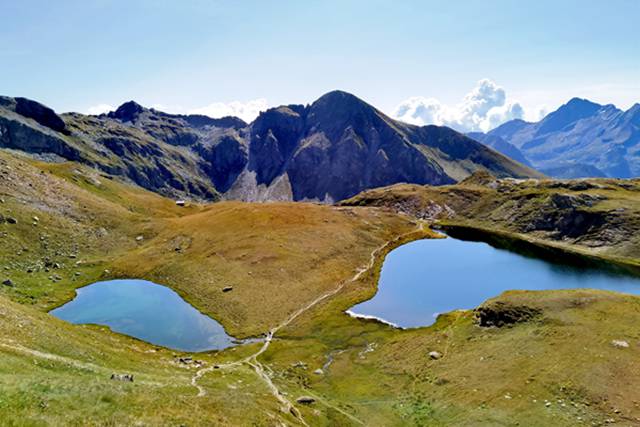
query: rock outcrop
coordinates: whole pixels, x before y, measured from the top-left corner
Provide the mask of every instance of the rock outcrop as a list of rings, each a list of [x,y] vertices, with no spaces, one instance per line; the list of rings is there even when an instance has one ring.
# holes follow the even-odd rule
[[[523,305],[515,305],[510,303],[499,301],[494,301],[486,303],[475,309],[474,313],[479,326],[486,327],[502,327],[519,323],[530,321],[540,316],[542,312],[540,309]]]

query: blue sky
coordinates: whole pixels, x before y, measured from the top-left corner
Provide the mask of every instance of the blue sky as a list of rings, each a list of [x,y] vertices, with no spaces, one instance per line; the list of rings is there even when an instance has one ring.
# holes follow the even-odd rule
[[[284,103],[308,103],[329,90],[342,89],[355,94],[389,113],[410,97],[432,98],[454,110],[479,80],[487,78],[505,90],[508,102],[518,102],[530,116],[539,108],[554,108],[574,95],[627,108],[640,100],[640,39],[637,26],[640,19],[640,0],[585,1],[396,1],[262,1],[62,0],[57,2],[29,0],[0,0],[3,18],[0,34],[0,94],[34,98],[60,111],[83,111],[100,104],[115,106],[129,99],[175,111],[193,111],[214,104],[221,108],[235,101],[237,109],[252,100],[259,105],[278,105]]]

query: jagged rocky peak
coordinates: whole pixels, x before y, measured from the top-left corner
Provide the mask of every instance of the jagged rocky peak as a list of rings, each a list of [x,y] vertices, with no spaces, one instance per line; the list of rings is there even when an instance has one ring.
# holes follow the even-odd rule
[[[145,108],[139,104],[133,101],[129,101],[124,103],[113,112],[109,112],[108,115],[109,118],[117,119],[123,122],[134,122],[141,113],[145,111]]]

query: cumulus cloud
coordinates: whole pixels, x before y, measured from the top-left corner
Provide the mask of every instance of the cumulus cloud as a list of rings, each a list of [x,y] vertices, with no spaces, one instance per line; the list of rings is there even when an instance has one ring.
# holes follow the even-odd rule
[[[508,100],[505,90],[489,79],[482,79],[477,83],[476,87],[463,98],[462,102],[454,106],[446,105],[434,98],[412,97],[404,101],[398,105],[392,116],[402,121],[418,125],[434,124],[447,126],[462,132],[480,131],[486,132],[507,121],[525,116],[524,108],[518,103]]]
[[[92,106],[87,109],[87,114],[94,115],[98,115],[112,111],[116,110],[113,106],[106,104],[97,104],[99,105]]]
[[[258,116],[260,112],[265,111],[268,107],[267,99],[261,98],[257,99],[246,102],[235,101],[227,103],[220,102],[216,102],[203,107],[188,110],[187,114],[202,114],[214,118],[218,118],[226,116],[236,116],[247,122],[251,122]]]

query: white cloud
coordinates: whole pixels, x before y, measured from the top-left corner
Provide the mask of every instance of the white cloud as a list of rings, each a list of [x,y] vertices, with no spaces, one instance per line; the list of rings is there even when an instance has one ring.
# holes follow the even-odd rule
[[[545,105],[539,105],[532,108],[527,108],[524,115],[523,119],[530,122],[537,122],[543,119],[547,115],[551,112],[558,108],[557,107],[552,109]]]
[[[507,121],[513,119],[525,117],[525,112],[521,104],[508,100],[505,90],[489,79],[482,79],[477,84],[475,88],[464,97],[461,103],[453,106],[442,104],[438,99],[421,97],[412,97],[399,104],[392,116],[402,121],[418,125],[434,124],[447,126],[462,132],[481,131],[486,132]]]
[[[114,109],[116,108],[112,106],[107,104],[97,104],[99,105],[92,106],[87,109],[87,114],[94,115],[98,115],[116,110]]]
[[[258,116],[260,112],[265,111],[268,107],[267,99],[262,98],[261,98],[245,102],[235,101],[227,103],[220,102],[216,102],[203,107],[188,110],[187,114],[202,114],[214,118],[218,118],[226,116],[236,116],[247,122],[251,122]]]

